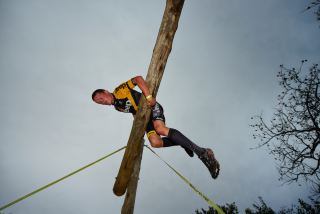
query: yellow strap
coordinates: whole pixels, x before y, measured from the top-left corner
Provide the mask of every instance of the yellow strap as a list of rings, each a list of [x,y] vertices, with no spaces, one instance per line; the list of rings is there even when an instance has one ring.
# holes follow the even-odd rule
[[[212,207],[220,214],[225,214],[223,210],[217,205],[209,198],[204,194],[197,189],[191,182],[180,173],[176,170],[169,164],[164,160],[153,150],[149,147],[150,146],[144,145],[152,152],[161,160],[170,168],[186,183],[192,188],[195,193],[196,193],[201,197]]]
[[[46,185],[15,200],[1,207],[0,206],[0,211],[12,206],[17,203],[26,199],[37,193],[50,187],[59,182],[93,165],[97,163],[126,148],[126,146],[123,147],[97,160],[81,168],[70,173],[65,176],[50,183]],[[149,147],[150,146],[144,145],[152,152],[170,168],[184,181],[200,196],[212,207],[220,214],[225,214],[223,210],[218,206],[210,199],[196,188],[196,187],[181,174],[165,161],[156,153]]]
[[[155,134],[157,135],[157,134],[155,130],[152,130],[148,132],[147,135],[148,139],[151,135]]]
[[[17,199],[1,207],[0,206],[0,211],[1,211],[23,200],[45,189],[67,178],[89,167],[101,161],[118,152],[127,147],[125,146],[121,148],[99,159],[77,170],[72,172],[65,176],[48,184],[44,186]]]

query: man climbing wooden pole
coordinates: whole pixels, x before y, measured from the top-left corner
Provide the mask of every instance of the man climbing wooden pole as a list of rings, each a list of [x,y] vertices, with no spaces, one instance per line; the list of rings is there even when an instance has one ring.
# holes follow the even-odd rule
[[[153,97],[155,98],[161,81],[168,57],[171,51],[174,36],[178,26],[178,23],[183,6],[185,0],[167,0],[165,9],[160,28],[149,67],[146,82]],[[142,141],[150,115],[150,110],[146,104],[146,100],[143,96],[139,104],[139,109],[135,117],[127,146],[113,189],[114,193],[119,196],[123,195],[125,192],[132,173],[134,164],[136,161],[143,148]]]
[[[117,111],[133,114],[134,120],[127,146],[113,189],[113,192],[118,196],[122,196],[127,191],[127,197],[121,213],[133,213],[133,208],[143,148],[143,144],[142,140],[145,132],[152,147],[158,148],[162,147],[181,146],[191,158],[195,153],[208,169],[212,177],[216,179],[219,174],[220,166],[214,155],[213,151],[209,148],[202,148],[193,142],[179,131],[175,129],[166,126],[163,107],[156,100],[157,92],[161,81],[168,57],[171,51],[174,36],[177,29],[180,16],[184,2],[184,0],[167,0],[165,9],[157,39],[153,52],[147,75],[146,80],[141,76],[136,76],[123,83],[116,87],[112,93],[104,89],[98,89],[93,92],[92,97],[93,101],[99,104],[106,105],[113,105]],[[141,92],[134,90],[134,86],[138,86]],[[130,180],[130,188],[127,187]]]

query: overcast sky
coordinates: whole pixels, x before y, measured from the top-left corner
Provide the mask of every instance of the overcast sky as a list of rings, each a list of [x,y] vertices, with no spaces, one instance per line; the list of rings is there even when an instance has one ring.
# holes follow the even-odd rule
[[[113,90],[118,84],[136,75],[146,75],[165,5],[165,0],[112,1],[102,0],[85,1],[81,0],[52,1],[38,0],[0,0],[0,131],[0,206],[58,178],[127,144],[133,116],[115,111],[112,107],[96,105],[91,100],[91,92],[98,87]],[[157,99],[164,107],[168,126],[178,129],[199,145],[212,148],[221,164],[221,174],[217,180],[212,180],[206,168],[196,157],[190,159],[183,150],[177,147],[155,150],[166,160],[182,173],[197,187],[218,204],[236,202],[241,212],[262,196],[267,203],[276,209],[296,203],[299,198],[307,199],[309,188],[304,185],[281,185],[275,162],[266,149],[249,150],[257,144],[251,136],[250,116],[262,113],[269,119],[276,104],[276,97],[279,92],[276,75],[280,64],[296,68],[302,59],[307,59],[311,62],[319,63],[320,47],[320,30],[314,14],[310,12],[302,12],[308,1],[292,0],[242,0],[186,0],[172,49],[159,90]],[[119,213],[124,199],[113,195],[112,188],[123,156],[122,152],[4,211],[13,214],[62,214],[67,213],[88,214]],[[153,154],[144,150],[135,209],[135,213],[143,214],[178,213],[193,213],[197,209],[208,207],[207,203],[197,195]]]

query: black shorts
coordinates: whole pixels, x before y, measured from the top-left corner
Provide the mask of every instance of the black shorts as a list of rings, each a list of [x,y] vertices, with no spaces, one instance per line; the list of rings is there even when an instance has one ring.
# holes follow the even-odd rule
[[[154,127],[153,122],[153,121],[157,120],[161,120],[161,121],[165,122],[165,119],[163,107],[157,102],[155,106],[152,109],[151,115],[146,128],[147,137],[148,137],[153,134],[157,134]]]

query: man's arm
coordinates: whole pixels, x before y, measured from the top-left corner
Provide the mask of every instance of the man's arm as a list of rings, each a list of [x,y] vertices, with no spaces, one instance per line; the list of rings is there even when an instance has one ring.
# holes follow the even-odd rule
[[[148,106],[154,106],[156,102],[156,99],[151,95],[148,87],[145,81],[142,76],[137,76],[133,78],[132,79],[134,84],[137,84],[140,89],[146,98],[147,100]]]

